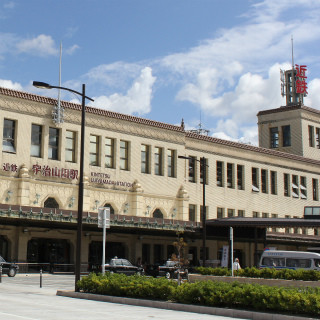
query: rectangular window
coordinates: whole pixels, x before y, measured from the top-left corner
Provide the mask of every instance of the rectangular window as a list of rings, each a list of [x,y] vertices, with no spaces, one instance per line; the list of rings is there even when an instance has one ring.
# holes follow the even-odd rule
[[[292,175],[292,197],[297,198],[299,197],[299,185],[298,176],[296,175]]]
[[[306,177],[302,176],[300,178],[300,198],[303,199],[307,199],[307,190],[306,181]]]
[[[115,139],[111,138],[105,138],[105,168],[115,168],[115,163],[114,159],[115,155],[114,149],[115,151]]]
[[[278,218],[278,214],[272,214],[271,217],[275,219]],[[278,228],[274,227],[272,227],[272,232],[278,232]]]
[[[316,133],[315,138],[316,148],[320,149],[320,128],[316,128]]]
[[[234,188],[234,164],[228,163],[227,164],[227,187],[230,188]]]
[[[95,135],[90,135],[90,165],[95,166],[99,166],[99,137]]]
[[[308,127],[309,139],[309,147],[314,147],[314,127],[309,125]]]
[[[313,199],[314,201],[318,201],[319,199],[318,184],[318,179],[312,179],[312,185],[313,195]]]
[[[154,160],[154,165],[155,175],[159,175],[162,176],[163,174],[163,165],[162,167],[163,159],[163,148],[157,147],[155,147]]]
[[[196,175],[195,177],[196,169],[196,158],[194,157],[190,157],[188,161],[189,167],[189,182],[193,182],[193,184],[196,180]]]
[[[189,204],[189,221],[196,221],[196,205],[192,204]]]
[[[263,169],[261,169],[261,192],[264,193],[268,193],[268,174],[267,170]]]
[[[58,155],[59,141],[59,129],[50,127],[49,130],[49,143],[48,154],[48,158],[54,160],[58,160],[59,154]]]
[[[41,153],[42,135],[42,126],[34,124],[32,124],[31,133],[31,156],[37,157],[41,157]]]
[[[290,125],[286,125],[288,126],[283,126],[282,129],[282,135],[283,143],[283,147],[286,147],[291,146],[291,140]]]
[[[65,161],[68,162],[75,162],[76,160],[75,153],[76,141],[76,132],[66,130],[66,138],[65,157]]]
[[[252,168],[252,191],[257,192],[259,192],[260,191],[259,186],[259,175],[258,168]]]
[[[15,121],[13,120],[4,119],[3,136],[3,151],[7,152],[14,153],[16,152],[15,139]]]
[[[275,128],[270,128],[270,147],[273,148],[278,148],[279,146],[279,134],[278,127],[273,127]]]
[[[289,197],[290,195],[290,175],[288,174],[284,174],[284,196]]]
[[[144,173],[150,173],[149,158],[150,160],[150,146],[148,145],[141,145],[141,172]]]
[[[239,190],[244,190],[244,166],[242,165],[237,165],[237,186]]]
[[[207,185],[208,183],[208,168],[209,170],[208,163],[208,159],[204,158],[204,163],[205,165],[203,169],[203,158],[200,158],[200,183],[203,184],[203,173],[205,170],[205,180]]]
[[[168,173],[168,177],[175,177],[175,154],[176,154],[175,150],[168,149],[167,152],[167,159]]]
[[[245,211],[243,210],[238,210],[238,217],[245,217]]]
[[[252,214],[253,218],[259,218],[259,212],[255,211],[254,210]]]
[[[276,195],[277,193],[277,172],[273,171],[271,171],[270,174],[270,180],[271,194]]]
[[[224,174],[224,163],[220,161],[217,161],[216,164],[216,174],[217,186],[222,187],[224,186],[223,180]]]
[[[128,170],[129,168],[129,143],[128,141],[120,140],[120,170]]]
[[[217,210],[217,218],[219,219],[220,218],[224,218],[224,208],[218,207]]]
[[[228,209],[228,217],[234,217],[234,211],[236,210],[232,209]]]
[[[269,214],[265,212],[262,213],[262,218],[269,218]]]

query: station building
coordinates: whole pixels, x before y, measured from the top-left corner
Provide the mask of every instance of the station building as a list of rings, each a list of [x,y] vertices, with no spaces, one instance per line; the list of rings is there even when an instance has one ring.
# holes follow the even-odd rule
[[[97,227],[97,213],[99,207],[110,207],[111,225],[107,232],[106,257],[118,256],[127,258],[134,263],[140,257],[145,264],[159,263],[169,258],[175,249],[173,245],[178,233],[184,238],[191,263],[196,264],[202,259],[203,163],[205,163],[205,195],[206,219],[208,223],[225,219],[284,219],[303,218],[305,207],[319,207],[320,149],[320,112],[298,102],[277,108],[258,112],[259,147],[247,144],[232,142],[185,130],[183,123],[177,126],[86,106],[82,250],[81,259],[84,268],[101,261],[102,249],[102,230]],[[58,124],[52,115],[58,101],[51,98],[4,88],[0,88],[0,134],[2,141],[0,180],[0,254],[6,259],[29,265],[43,263],[70,265],[75,263],[80,143],[81,105],[61,100],[64,121]],[[240,258],[242,266],[251,266],[255,264],[255,255],[268,246],[291,250],[315,250],[320,247],[319,229],[317,225],[305,227],[301,224],[292,226],[271,226],[266,228],[263,235],[254,243],[252,234],[243,226],[234,235],[234,254]],[[206,230],[206,257],[208,261],[221,260],[222,248],[228,244],[228,235],[217,227]]]

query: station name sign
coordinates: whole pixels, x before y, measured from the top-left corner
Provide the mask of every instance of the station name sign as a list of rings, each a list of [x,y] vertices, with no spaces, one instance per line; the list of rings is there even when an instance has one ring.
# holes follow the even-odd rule
[[[91,172],[90,182],[93,183],[107,185],[111,185],[119,187],[122,187],[131,188],[133,184],[129,182],[114,180],[112,180],[110,175],[108,174],[96,172]]]

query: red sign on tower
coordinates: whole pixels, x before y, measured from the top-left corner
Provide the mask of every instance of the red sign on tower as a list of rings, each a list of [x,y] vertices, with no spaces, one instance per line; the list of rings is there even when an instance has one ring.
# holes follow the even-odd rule
[[[297,73],[296,76],[296,93],[305,94],[309,93],[307,92],[307,88],[308,89],[306,80],[307,78],[306,74],[307,68],[307,66],[305,65],[295,65]]]

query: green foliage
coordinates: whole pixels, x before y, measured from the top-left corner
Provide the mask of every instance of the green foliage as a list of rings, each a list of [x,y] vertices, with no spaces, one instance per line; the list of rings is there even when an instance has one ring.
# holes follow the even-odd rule
[[[252,268],[247,268],[238,270],[233,272],[235,276],[256,278],[273,279],[295,280],[312,281],[316,281],[320,280],[320,271],[299,269],[298,270],[286,269],[280,269],[268,268],[258,269],[254,267],[250,267]],[[195,271],[203,275],[226,276],[231,276],[231,270],[224,268],[197,267]]]
[[[247,284],[242,284],[238,282],[227,283],[216,281],[201,281],[194,283],[190,283],[186,282],[179,286],[176,281],[170,280],[163,278],[155,278],[140,276],[128,276],[116,274],[111,274],[101,275],[92,274],[82,278],[78,283],[80,290],[84,292],[108,295],[167,301],[174,301],[179,303],[199,305],[214,307],[221,307],[247,309],[261,311],[310,315],[320,317],[320,288],[286,288]],[[256,271],[250,268],[247,272],[253,273]]]

